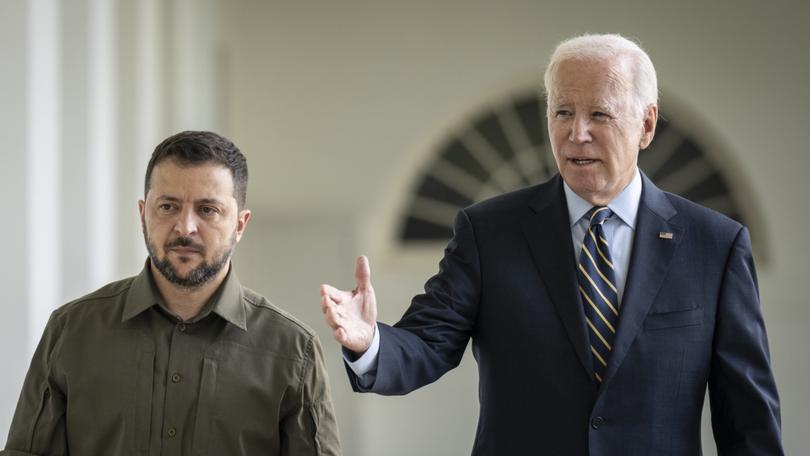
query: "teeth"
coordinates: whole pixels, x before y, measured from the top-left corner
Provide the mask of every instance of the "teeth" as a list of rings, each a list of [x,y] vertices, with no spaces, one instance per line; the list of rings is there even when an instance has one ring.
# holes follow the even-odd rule
[[[589,164],[593,162],[594,162],[594,160],[586,159],[576,159],[572,160],[577,164],[580,165]]]

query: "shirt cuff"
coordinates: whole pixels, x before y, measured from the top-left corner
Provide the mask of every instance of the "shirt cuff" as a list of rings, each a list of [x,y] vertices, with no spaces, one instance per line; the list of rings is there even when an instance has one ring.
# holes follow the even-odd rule
[[[352,353],[344,348],[343,353],[344,360],[351,369],[358,377],[362,377],[370,373],[376,373],[378,362],[380,339],[379,330],[375,322],[374,335],[370,347],[359,358],[355,358]]]

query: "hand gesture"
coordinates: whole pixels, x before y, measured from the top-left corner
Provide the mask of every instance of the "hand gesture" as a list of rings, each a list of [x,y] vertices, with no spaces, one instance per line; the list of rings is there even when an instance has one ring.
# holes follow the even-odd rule
[[[369,348],[373,339],[377,315],[376,299],[374,291],[370,281],[370,270],[368,259],[364,256],[359,256],[356,261],[355,273],[356,287],[353,291],[344,291],[325,284],[321,285],[321,305],[325,318],[326,323],[333,329],[333,336],[343,347],[357,354],[362,354]]]

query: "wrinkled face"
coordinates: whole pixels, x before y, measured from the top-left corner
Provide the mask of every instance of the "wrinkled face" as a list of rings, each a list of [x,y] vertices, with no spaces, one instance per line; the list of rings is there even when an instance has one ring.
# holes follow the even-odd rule
[[[150,188],[145,200],[139,201],[139,206],[143,231],[153,268],[171,283],[184,288],[196,288],[227,272],[224,268],[228,263],[235,245],[241,238],[251,213],[247,210],[239,211],[234,194],[234,184],[230,169],[217,164],[181,165],[170,159],[160,163],[153,169]]]
[[[606,205],[626,187],[634,175],[639,151],[647,147],[653,138],[657,116],[657,106],[651,106],[642,115],[634,109],[630,64],[622,59],[586,60],[570,60],[561,61],[557,69],[549,92],[548,107],[548,128],[553,154],[562,177],[576,194],[595,205]]]

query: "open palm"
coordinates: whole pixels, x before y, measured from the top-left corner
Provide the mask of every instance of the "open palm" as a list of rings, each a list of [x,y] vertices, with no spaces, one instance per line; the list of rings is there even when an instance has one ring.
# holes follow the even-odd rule
[[[356,261],[355,273],[356,289],[349,291],[340,290],[327,284],[321,285],[321,305],[325,318],[326,323],[333,329],[333,336],[343,347],[358,354],[365,352],[371,344],[374,334],[377,315],[376,299],[374,291],[370,281],[370,270],[368,259],[364,256],[359,256]]]

